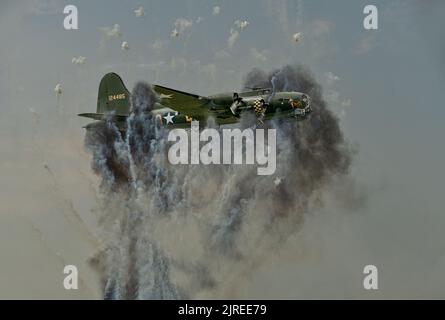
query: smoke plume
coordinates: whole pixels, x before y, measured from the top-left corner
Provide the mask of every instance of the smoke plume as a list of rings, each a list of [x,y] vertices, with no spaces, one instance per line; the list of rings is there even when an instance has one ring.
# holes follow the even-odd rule
[[[85,143],[92,156],[92,168],[102,178],[100,203],[103,249],[92,262],[102,274],[104,297],[109,299],[233,298],[249,279],[249,275],[291,236],[300,229],[308,212],[323,205],[323,192],[336,177],[347,177],[352,155],[339,127],[338,120],[327,107],[323,99],[320,85],[316,83],[307,69],[300,66],[287,66],[270,73],[255,69],[246,76],[244,87],[273,87],[274,92],[285,91],[304,92],[311,96],[313,112],[307,120],[298,122],[273,120],[267,126],[277,129],[277,169],[274,176],[257,176],[255,166],[217,165],[170,165],[167,159],[168,142],[166,129],[158,126],[150,112],[157,98],[151,86],[141,83],[137,84],[132,93],[132,113],[128,120],[126,134],[122,135],[112,121],[113,115],[94,129],[87,132]],[[240,126],[250,125],[247,117],[241,120]]]

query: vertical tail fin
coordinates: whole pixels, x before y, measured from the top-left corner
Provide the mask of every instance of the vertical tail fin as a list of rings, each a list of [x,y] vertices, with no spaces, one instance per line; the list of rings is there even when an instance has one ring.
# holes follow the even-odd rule
[[[128,115],[130,112],[130,93],[125,86],[120,76],[115,73],[107,73],[102,79],[100,83],[98,95],[97,108],[97,114],[103,114],[114,111],[116,115]]]

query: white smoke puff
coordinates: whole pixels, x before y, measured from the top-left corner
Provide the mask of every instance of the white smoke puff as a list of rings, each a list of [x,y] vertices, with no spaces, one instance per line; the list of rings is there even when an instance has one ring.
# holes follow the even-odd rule
[[[145,16],[145,12],[143,7],[141,5],[138,9],[134,10],[135,16],[137,17],[141,17]]]
[[[328,85],[332,85],[335,82],[341,79],[338,76],[331,72],[328,72],[324,74],[324,75],[326,79],[326,81]]]
[[[228,45],[231,49],[232,48],[239,37],[240,34],[239,31],[232,28],[230,30],[230,35],[227,41],[228,41]]]
[[[191,27],[193,23],[193,22],[184,18],[179,18],[175,21],[174,25],[176,29],[177,28],[178,29],[180,33],[184,32],[186,29]]]
[[[214,6],[216,7],[213,7],[213,11],[212,14],[213,15],[215,16],[220,14],[221,10],[222,9],[218,6]]]
[[[114,26],[110,28],[111,27],[103,27],[99,29],[106,34],[108,37],[118,37],[122,36],[121,29],[121,28],[119,24],[115,24]]]
[[[77,65],[81,65],[85,64],[86,58],[87,57],[80,56],[78,57],[76,57],[72,58],[72,64]]]
[[[123,41],[125,42],[122,42],[121,47],[122,50],[127,51],[130,49],[129,43],[127,41]]]
[[[182,34],[193,25],[193,22],[184,18],[177,18],[174,24],[174,29],[172,32],[171,36],[172,38],[180,36]]]
[[[54,90],[56,93],[56,94],[61,95],[62,93],[62,86],[59,82],[55,87]]]
[[[230,31],[230,35],[228,39],[228,45],[230,48],[234,46],[235,43],[238,39],[240,35],[240,31],[241,31],[249,25],[250,23],[247,21],[236,20],[234,23],[234,25],[240,30],[238,30],[235,28],[231,28]]]
[[[199,17],[195,20],[195,24],[196,22],[197,24],[203,21],[204,19],[204,18],[200,16],[201,17]]]
[[[297,32],[299,33],[295,33],[292,38],[293,38],[294,42],[298,43],[301,39],[302,37],[302,36],[301,32]]]
[[[172,30],[170,37],[172,38],[176,38],[179,37],[179,33],[177,29],[173,29],[175,30]]]
[[[248,21],[244,20],[245,21],[237,20],[236,19],[235,24],[236,26],[242,30],[247,27],[250,23]]]

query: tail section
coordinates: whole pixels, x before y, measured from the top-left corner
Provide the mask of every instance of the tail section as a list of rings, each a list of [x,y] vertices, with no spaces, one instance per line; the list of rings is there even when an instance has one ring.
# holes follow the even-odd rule
[[[111,112],[115,112],[116,115],[127,116],[130,112],[130,94],[119,75],[115,73],[107,73],[102,79],[100,83],[98,95],[97,108],[97,114],[105,114]]]
[[[125,130],[126,119],[130,112],[130,94],[120,77],[115,73],[108,73],[101,80],[99,88],[96,113],[81,113],[79,116],[101,121],[104,120],[105,115],[112,112],[115,113],[113,117],[117,126],[121,130]],[[91,129],[98,125],[99,121],[88,125],[84,128]]]

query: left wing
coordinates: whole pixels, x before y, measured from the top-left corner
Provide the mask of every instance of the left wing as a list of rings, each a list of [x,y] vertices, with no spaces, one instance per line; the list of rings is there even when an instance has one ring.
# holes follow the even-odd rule
[[[160,96],[162,105],[167,106],[181,113],[182,114],[190,116],[194,118],[202,118],[207,116],[208,110],[204,106],[211,101],[209,98],[173,89],[157,85],[156,84],[153,88]]]

